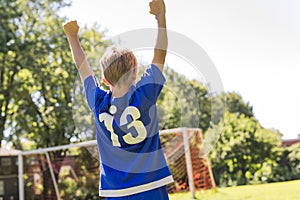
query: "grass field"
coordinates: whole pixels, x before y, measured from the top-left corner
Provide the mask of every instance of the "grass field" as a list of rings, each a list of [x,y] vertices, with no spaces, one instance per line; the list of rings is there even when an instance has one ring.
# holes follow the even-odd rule
[[[220,188],[204,191],[196,191],[196,199],[203,200],[300,200],[300,180],[295,181],[291,181],[287,182],[256,185],[240,186],[236,187]],[[191,193],[177,193],[175,194],[170,194],[170,200],[192,200]]]

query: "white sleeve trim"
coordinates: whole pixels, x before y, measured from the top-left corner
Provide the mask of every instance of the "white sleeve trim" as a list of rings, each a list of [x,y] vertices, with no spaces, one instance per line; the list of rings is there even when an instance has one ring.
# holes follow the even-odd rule
[[[94,83],[96,87],[100,87],[98,80],[95,75],[91,76],[93,77]]]
[[[115,197],[128,196],[134,194],[143,192],[151,190],[156,188],[161,187],[170,183],[174,182],[172,175],[169,176],[164,178],[157,181],[137,186],[124,189],[114,190],[99,190],[99,196],[108,197]]]

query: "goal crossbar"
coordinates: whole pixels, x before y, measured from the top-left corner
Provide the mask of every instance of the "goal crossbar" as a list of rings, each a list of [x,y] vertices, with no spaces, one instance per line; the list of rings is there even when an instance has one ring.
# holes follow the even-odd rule
[[[23,166],[23,156],[29,155],[40,154],[45,154],[48,158],[48,152],[61,150],[71,148],[78,147],[82,147],[93,146],[97,144],[96,140],[93,140],[89,141],[71,144],[52,147],[36,149],[36,150],[21,151],[18,155],[18,172],[19,194],[19,200],[24,200],[25,198],[24,183],[23,175],[24,171]],[[195,193],[193,177],[193,171],[191,157],[189,147],[188,136],[188,132],[191,131],[200,131],[200,129],[196,128],[191,128],[179,127],[181,128],[177,128],[165,130],[158,131],[160,135],[164,135],[174,133],[181,133],[183,134],[184,142],[184,151],[186,156],[187,172],[188,178],[189,180],[190,192],[193,199],[195,197]],[[59,196],[58,193],[57,196]]]

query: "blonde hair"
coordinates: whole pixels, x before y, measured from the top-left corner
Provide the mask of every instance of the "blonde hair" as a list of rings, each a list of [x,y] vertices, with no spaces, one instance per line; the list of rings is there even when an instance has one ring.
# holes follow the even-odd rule
[[[136,58],[133,53],[133,52],[128,49],[115,46],[113,46],[108,49],[107,50],[100,60],[100,64],[102,69],[102,72],[104,77],[112,86],[128,83],[131,70],[132,70],[137,67],[137,62]]]

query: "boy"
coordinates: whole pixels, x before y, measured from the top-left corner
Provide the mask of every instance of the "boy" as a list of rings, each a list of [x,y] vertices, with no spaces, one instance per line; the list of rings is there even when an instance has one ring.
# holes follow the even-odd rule
[[[156,101],[165,81],[162,71],[164,66],[167,46],[167,40],[165,10],[165,5],[163,0],[153,0],[149,5],[151,14],[155,15],[158,25],[158,31],[156,44],[152,63],[146,70],[140,81],[136,83],[137,67],[137,60],[131,51],[127,49],[120,49],[116,47],[110,48],[103,56],[100,61],[103,74],[103,82],[111,89],[105,92],[99,85],[81,47],[77,36],[79,28],[75,20],[64,24],[64,30],[67,36],[72,52],[73,57],[81,77],[84,83],[85,93],[88,103],[95,116],[96,136],[98,148],[100,156],[100,178],[99,195],[111,199],[122,199],[163,200],[168,199],[167,189],[166,185],[174,181],[164,157],[158,134],[159,129],[158,124],[156,106]]]

